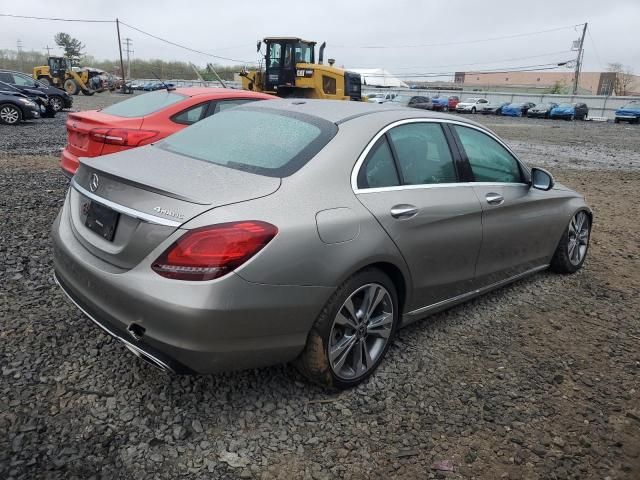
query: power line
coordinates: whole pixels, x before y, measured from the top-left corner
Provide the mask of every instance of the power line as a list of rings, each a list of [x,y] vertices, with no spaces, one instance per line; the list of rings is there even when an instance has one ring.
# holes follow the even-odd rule
[[[389,46],[385,45],[366,45],[362,46],[336,45],[332,46],[332,48],[343,48],[347,49],[351,48],[362,49],[386,49],[409,48],[437,47],[459,45],[492,41],[522,37],[547,33],[574,28],[579,25],[570,25],[551,29],[537,31],[506,35],[495,37],[490,37],[482,39],[468,40],[451,42],[422,44]],[[581,27],[583,24],[579,24]]]
[[[524,66],[507,69],[479,70],[466,72],[466,74],[473,75],[481,74],[504,73],[520,72],[541,71],[557,69],[566,65],[570,61],[564,61],[564,62],[533,65]],[[415,73],[399,74],[390,73],[386,74],[380,73],[367,74],[368,77],[389,77],[408,78],[431,77],[441,77],[454,75],[457,72],[426,72],[422,73],[414,72]]]
[[[84,19],[72,19],[49,17],[43,17],[29,16],[9,14],[0,14],[0,17],[5,17],[27,19],[43,20],[56,21],[71,22],[94,23],[115,23],[115,20],[106,20]]]
[[[595,53],[598,63],[599,64],[601,68],[605,66],[604,65],[602,61],[595,43],[590,30],[586,30],[589,37]]]
[[[459,64],[440,65],[434,66],[424,66],[402,67],[396,68],[399,70],[403,70],[415,68],[445,68],[462,66],[479,65],[483,65],[495,63],[500,63],[523,60],[544,57],[553,55],[566,54],[568,53],[567,49],[562,51],[559,51],[542,54],[523,57],[505,59],[501,60],[491,61],[478,62]]]
[[[196,53],[214,58],[230,61],[248,64],[252,64],[257,62],[253,62],[226,57],[216,55],[191,48],[163,38],[144,31],[138,28],[128,24],[120,20],[120,24],[121,24],[131,29],[155,39],[174,46]]]

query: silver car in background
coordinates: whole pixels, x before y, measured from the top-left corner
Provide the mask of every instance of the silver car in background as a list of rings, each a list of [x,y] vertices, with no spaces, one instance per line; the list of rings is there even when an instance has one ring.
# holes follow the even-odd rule
[[[572,273],[582,267],[587,251],[593,214],[582,196],[555,182],[546,170],[526,167],[496,135],[478,124],[445,114],[368,103],[294,99],[259,102],[210,117],[154,145],[82,161],[53,227],[55,277],[63,290],[87,316],[141,358],[167,371],[204,373],[264,366],[292,360],[308,379],[329,387],[348,388],[367,378],[382,361],[397,328],[543,269]]]

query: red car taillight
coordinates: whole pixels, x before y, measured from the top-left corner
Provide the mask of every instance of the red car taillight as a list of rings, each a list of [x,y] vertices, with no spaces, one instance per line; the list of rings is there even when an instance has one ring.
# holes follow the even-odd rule
[[[90,131],[90,138],[94,141],[107,144],[133,147],[138,146],[142,143],[150,140],[157,136],[159,132],[156,131],[118,128],[97,128]]]
[[[221,224],[195,229],[188,232],[167,249],[152,265],[152,269],[161,276],[174,279],[198,281],[215,279],[222,276],[239,267],[262,249],[274,238],[278,231],[276,227],[268,223],[257,221],[246,221]]]

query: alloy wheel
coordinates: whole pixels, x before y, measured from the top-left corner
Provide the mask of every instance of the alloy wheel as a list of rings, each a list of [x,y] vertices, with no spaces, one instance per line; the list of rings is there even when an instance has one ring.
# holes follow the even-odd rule
[[[20,113],[16,107],[7,105],[0,109],[0,118],[4,123],[9,124],[14,124],[18,122],[20,117]]]
[[[390,295],[386,288],[376,283],[370,283],[359,288],[350,295],[339,310],[333,322],[329,338],[328,353],[330,365],[335,375],[342,379],[349,380],[361,377],[374,368],[383,353],[391,335],[394,321],[393,303]]]
[[[588,246],[589,238],[589,220],[587,214],[583,211],[579,211],[572,219],[568,228],[568,255],[570,262],[574,265],[579,265],[585,257]]]
[[[60,112],[63,108],[62,100],[58,97],[52,97],[49,102],[52,107],[56,112]]]

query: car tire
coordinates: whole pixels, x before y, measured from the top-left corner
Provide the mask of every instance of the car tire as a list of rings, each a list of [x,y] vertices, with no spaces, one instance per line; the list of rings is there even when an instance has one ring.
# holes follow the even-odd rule
[[[474,107],[472,107],[471,112],[473,114],[477,113],[476,112],[476,108]]]
[[[378,269],[368,267],[348,278],[333,294],[327,302],[310,330],[304,349],[295,362],[297,369],[309,380],[327,388],[344,389],[352,387],[362,382],[374,372],[384,357],[392,341],[400,316],[396,288],[388,276]],[[372,296],[379,301],[368,315],[361,310],[362,304]]]
[[[550,264],[550,269],[555,272],[567,274],[574,273],[580,269],[584,263],[588,251],[591,228],[591,218],[588,212],[580,209],[572,218],[564,232],[555,252]]]
[[[64,103],[62,98],[58,96],[51,96],[49,102],[50,104],[53,109],[56,113],[62,111],[64,107]]]
[[[19,124],[22,119],[22,112],[20,108],[15,105],[8,103],[0,104],[0,124],[11,125]]]

